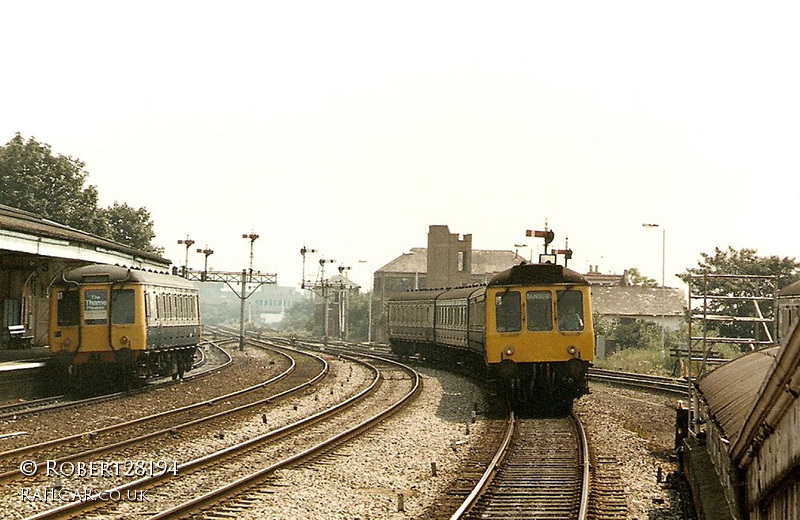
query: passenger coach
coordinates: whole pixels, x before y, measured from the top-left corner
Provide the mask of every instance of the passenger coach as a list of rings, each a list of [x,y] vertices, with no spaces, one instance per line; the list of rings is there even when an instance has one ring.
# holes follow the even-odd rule
[[[103,382],[128,386],[154,376],[182,377],[192,366],[195,349],[201,337],[201,327],[198,291],[191,283],[181,277],[108,265],[91,265],[67,271],[51,283],[49,338],[50,348],[59,376],[74,384],[89,385]]]
[[[425,290],[403,293],[391,298],[388,304],[388,335],[393,351],[404,356],[419,354],[424,357],[464,361],[470,358],[476,359],[504,382],[512,396],[518,400],[559,399],[569,401],[588,392],[586,373],[593,360],[594,346],[590,285],[585,277],[560,265],[539,263],[518,265],[498,274],[485,286]]]

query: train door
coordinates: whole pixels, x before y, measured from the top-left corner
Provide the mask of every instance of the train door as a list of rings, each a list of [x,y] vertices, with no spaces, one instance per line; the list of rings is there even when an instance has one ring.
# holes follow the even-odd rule
[[[53,354],[63,351],[72,353],[80,346],[80,332],[81,308],[80,291],[76,288],[59,290],[54,293],[50,314],[50,335],[49,339],[50,349]]]
[[[140,350],[144,348],[145,334],[144,318],[141,311],[143,304],[143,292],[141,286],[130,286],[128,287],[112,287],[111,293],[110,320],[111,329],[110,336],[112,348],[117,351],[124,349]]]

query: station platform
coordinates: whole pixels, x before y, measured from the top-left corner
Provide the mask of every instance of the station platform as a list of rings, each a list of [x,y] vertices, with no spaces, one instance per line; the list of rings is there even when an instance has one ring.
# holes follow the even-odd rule
[[[697,443],[696,439],[689,437],[684,441],[685,455],[684,463],[688,466],[685,469],[691,488],[698,520],[736,520],[728,502],[711,458],[705,448]]]
[[[35,397],[40,391],[42,384],[42,370],[50,356],[48,347],[36,347],[31,349],[8,350],[4,349],[0,350],[0,401],[15,399]]]
[[[38,361],[47,359],[51,357],[48,347],[32,347],[34,348],[22,349],[0,349],[0,366],[8,363],[29,361],[34,360]]]

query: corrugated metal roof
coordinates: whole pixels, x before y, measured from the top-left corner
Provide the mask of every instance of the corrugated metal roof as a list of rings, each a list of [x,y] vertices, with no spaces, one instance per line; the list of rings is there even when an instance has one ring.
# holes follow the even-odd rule
[[[682,316],[687,306],[683,291],[679,289],[669,288],[662,289],[658,287],[626,286],[598,286],[592,285],[592,302],[593,310],[603,315],[624,316],[662,316],[662,295],[663,297],[663,315],[668,316]]]
[[[718,367],[699,380],[697,384],[709,408],[710,412],[728,439],[733,439],[737,437],[743,426],[749,412],[766,376],[770,372],[780,347],[775,347],[750,353]]]

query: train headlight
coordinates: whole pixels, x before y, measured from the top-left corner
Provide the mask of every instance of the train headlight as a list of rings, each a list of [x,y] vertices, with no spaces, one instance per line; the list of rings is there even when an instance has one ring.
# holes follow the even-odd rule
[[[510,357],[511,356],[515,353],[513,346],[510,345],[505,348],[505,355]]]
[[[71,345],[71,341],[68,339],[66,339],[63,343],[63,347],[69,347]]]
[[[575,356],[577,352],[577,348],[573,345],[570,345],[568,348],[568,352],[571,356]]]
[[[128,345],[130,340],[129,339],[128,337],[123,335],[121,338],[121,343],[124,345]]]

